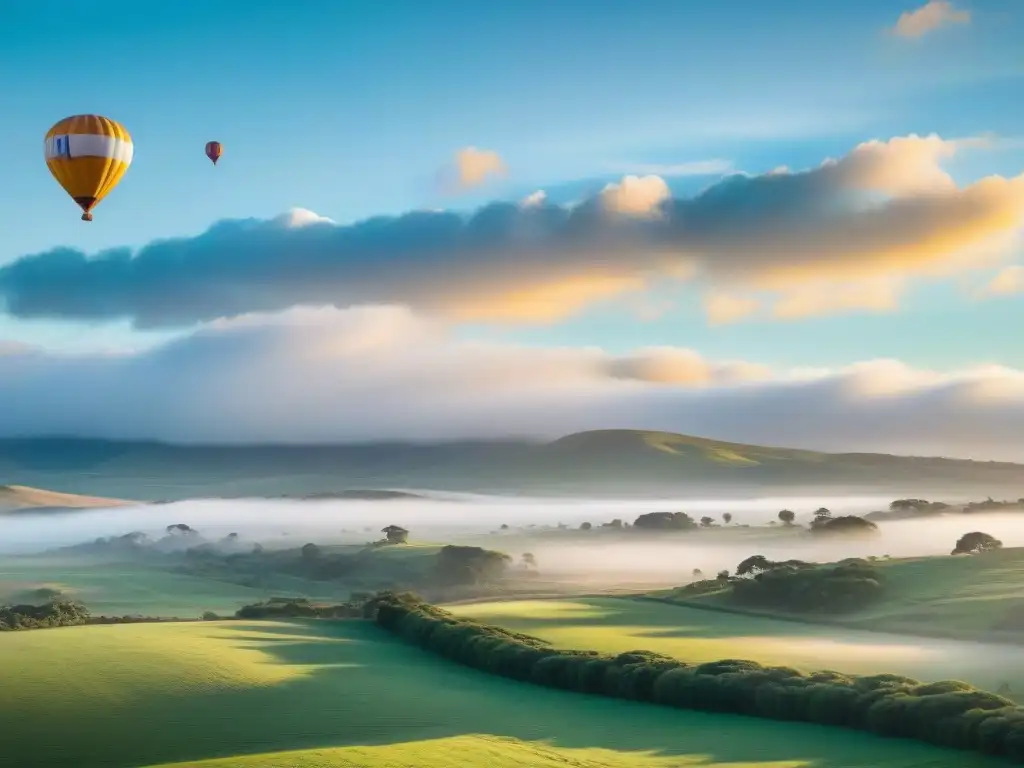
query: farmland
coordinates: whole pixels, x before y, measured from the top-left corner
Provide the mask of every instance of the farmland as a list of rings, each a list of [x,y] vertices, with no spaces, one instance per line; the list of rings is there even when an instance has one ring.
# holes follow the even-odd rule
[[[705,768],[840,768],[981,767],[1001,764],[981,757],[825,728],[688,712],[548,690],[504,680],[451,664],[401,643],[370,624],[354,621],[301,623],[240,622],[79,627],[0,635],[0,667],[7,670],[0,694],[0,753],[16,765],[120,768],[175,765],[232,767],[281,765],[308,766],[450,766],[454,753],[462,764],[542,767],[567,765],[650,768],[689,765]]]

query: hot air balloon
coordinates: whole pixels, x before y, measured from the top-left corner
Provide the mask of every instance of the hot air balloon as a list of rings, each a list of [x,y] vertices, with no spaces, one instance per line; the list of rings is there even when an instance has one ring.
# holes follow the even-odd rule
[[[46,135],[44,144],[46,164],[52,174],[63,188],[83,210],[82,221],[92,221],[92,210],[120,181],[133,160],[133,143],[130,135],[124,127],[115,121],[98,115],[76,115],[64,119],[55,124]]]
[[[222,153],[222,146],[220,142],[215,141],[211,141],[206,143],[205,152],[206,156],[216,165]]]

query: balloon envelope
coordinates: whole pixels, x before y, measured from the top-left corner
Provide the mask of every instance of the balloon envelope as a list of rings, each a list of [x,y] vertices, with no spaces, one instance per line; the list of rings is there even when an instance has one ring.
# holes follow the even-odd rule
[[[220,142],[215,141],[211,141],[206,144],[205,153],[208,158],[216,165],[216,164],[222,153],[222,146]]]
[[[92,221],[92,210],[121,180],[133,160],[133,143],[130,135],[122,125],[111,119],[97,115],[76,115],[61,120],[47,132],[44,143],[45,158],[48,169],[62,187],[83,210],[82,220]]]

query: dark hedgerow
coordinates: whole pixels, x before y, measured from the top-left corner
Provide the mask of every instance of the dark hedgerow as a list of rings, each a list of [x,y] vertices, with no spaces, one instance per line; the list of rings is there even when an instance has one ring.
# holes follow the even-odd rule
[[[733,659],[693,665],[642,649],[610,656],[591,651],[558,650],[538,638],[459,618],[410,594],[381,593],[367,604],[366,615],[388,630],[410,642],[462,664],[517,680],[549,687],[702,711],[730,713],[859,729],[883,736],[915,739],[945,747],[982,752],[1024,763],[1024,709],[1006,698],[954,680],[925,683],[895,674],[858,676],[829,671],[807,673],[791,668]]]

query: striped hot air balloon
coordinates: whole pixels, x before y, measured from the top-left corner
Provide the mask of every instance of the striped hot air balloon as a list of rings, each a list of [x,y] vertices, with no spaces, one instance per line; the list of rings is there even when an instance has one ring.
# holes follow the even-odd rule
[[[46,164],[52,174],[67,193],[83,210],[82,221],[92,221],[92,210],[121,180],[133,160],[133,143],[130,135],[124,127],[115,121],[98,115],[75,115],[59,121],[46,134],[44,146]]]
[[[215,141],[211,141],[206,143],[205,152],[206,156],[216,165],[222,153],[222,146],[220,142]]]

